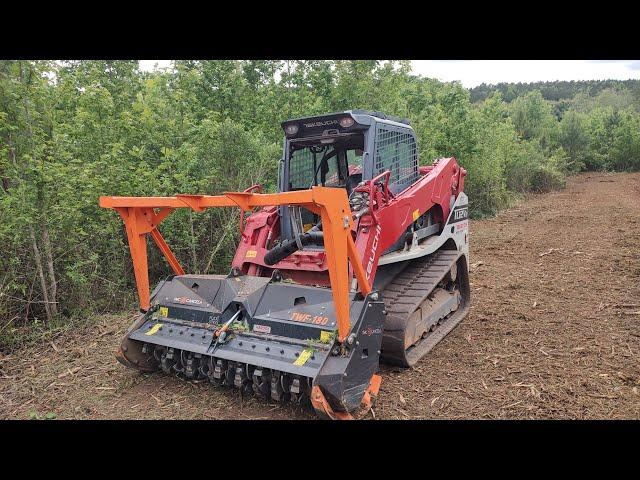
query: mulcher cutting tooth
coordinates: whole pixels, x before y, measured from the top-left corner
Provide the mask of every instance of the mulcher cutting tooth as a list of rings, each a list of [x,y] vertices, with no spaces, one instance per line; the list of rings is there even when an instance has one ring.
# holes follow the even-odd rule
[[[273,371],[271,378],[271,399],[276,402],[283,403],[287,403],[290,398],[290,376],[282,372],[277,371]]]
[[[301,393],[301,385],[299,377],[298,378],[297,376],[292,379],[290,387],[290,393],[293,395],[297,395]]]
[[[311,397],[312,379],[301,377],[296,375],[291,378],[289,386],[289,391],[291,394],[291,403],[292,403],[304,411],[313,412],[313,405],[311,405]]]
[[[175,366],[174,353],[174,348],[169,348],[164,351],[161,355],[161,367],[164,373],[171,374],[174,366]]]
[[[183,374],[185,371],[185,366],[183,357],[184,351],[182,350],[178,350],[175,354],[176,362],[173,367],[175,373],[179,374]]]
[[[159,366],[160,365],[161,365],[162,356],[167,349],[167,347],[163,346],[156,345],[154,349],[153,350],[153,357]]]
[[[227,367],[225,371],[223,384],[226,386],[231,387],[234,385],[236,365],[236,362],[228,362]]]
[[[290,401],[291,399],[290,389],[291,381],[292,376],[290,374],[282,373],[281,376],[281,383],[280,381],[283,391],[283,397],[282,401],[285,403]]]
[[[186,355],[185,368],[184,372],[186,377],[189,379],[199,379],[199,367],[201,355],[196,353],[188,352]]]
[[[215,359],[214,357],[210,357],[209,362],[209,378],[210,382],[218,386],[221,386],[223,382],[226,369],[227,369],[226,361],[219,359]]]
[[[252,375],[253,387],[254,392],[261,398],[265,400],[268,400],[270,396],[270,382],[271,376],[269,370],[258,367],[256,367]]]
[[[242,396],[246,396],[253,392],[251,376],[248,375],[251,367],[247,364],[243,364],[240,363],[236,364],[234,380],[234,386],[239,389]]]
[[[198,369],[200,378],[206,380],[210,380],[210,378],[212,367],[211,361],[213,357],[209,357],[207,358],[203,357],[200,361]]]
[[[289,389],[292,403],[297,404],[305,408],[311,409],[310,394],[312,386],[311,383],[311,379],[307,377],[294,376],[291,379]]]

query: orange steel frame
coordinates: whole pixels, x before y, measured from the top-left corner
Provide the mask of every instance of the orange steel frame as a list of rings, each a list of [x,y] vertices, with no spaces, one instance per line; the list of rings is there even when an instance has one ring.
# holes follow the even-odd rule
[[[159,224],[176,208],[189,208],[198,213],[213,207],[239,207],[243,213],[257,207],[291,205],[299,205],[321,216],[328,269],[338,326],[338,341],[343,342],[350,330],[349,301],[350,282],[348,264],[349,259],[362,294],[367,295],[371,290],[351,234],[353,223],[346,190],[326,187],[313,187],[309,190],[286,192],[271,194],[251,193],[255,186],[244,192],[226,192],[221,195],[178,195],[171,197],[100,197],[99,206],[114,209],[119,213],[125,224],[134,270],[141,310],[149,310],[150,304],[146,235],[150,234],[177,276],[185,273],[174,254],[164,240],[158,229]]]

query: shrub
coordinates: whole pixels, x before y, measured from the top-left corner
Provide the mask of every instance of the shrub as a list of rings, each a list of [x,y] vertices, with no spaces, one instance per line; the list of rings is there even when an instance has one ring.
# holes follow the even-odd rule
[[[539,193],[547,192],[566,187],[566,176],[550,165],[539,165],[532,168],[530,179],[530,190]]]

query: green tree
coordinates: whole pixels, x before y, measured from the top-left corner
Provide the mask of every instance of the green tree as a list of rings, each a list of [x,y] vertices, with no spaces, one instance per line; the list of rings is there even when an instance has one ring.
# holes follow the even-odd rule
[[[584,167],[584,158],[589,140],[583,116],[575,111],[569,110],[564,116],[560,124],[559,142],[569,158],[568,168],[572,171],[578,171]]]
[[[519,136],[525,140],[537,139],[540,143],[542,148],[548,148],[552,147],[556,138],[556,132],[557,122],[550,103],[544,100],[539,91],[535,90],[523,95],[512,102],[511,107],[512,112],[511,117],[516,130]]]

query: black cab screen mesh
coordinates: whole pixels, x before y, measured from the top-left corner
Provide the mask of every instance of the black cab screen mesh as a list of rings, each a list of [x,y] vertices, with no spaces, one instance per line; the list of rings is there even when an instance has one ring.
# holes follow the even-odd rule
[[[392,192],[397,193],[405,189],[417,180],[418,174],[418,156],[414,136],[409,132],[403,128],[378,123],[376,129],[376,144],[374,172],[375,176],[387,170],[391,172],[389,183]]]

